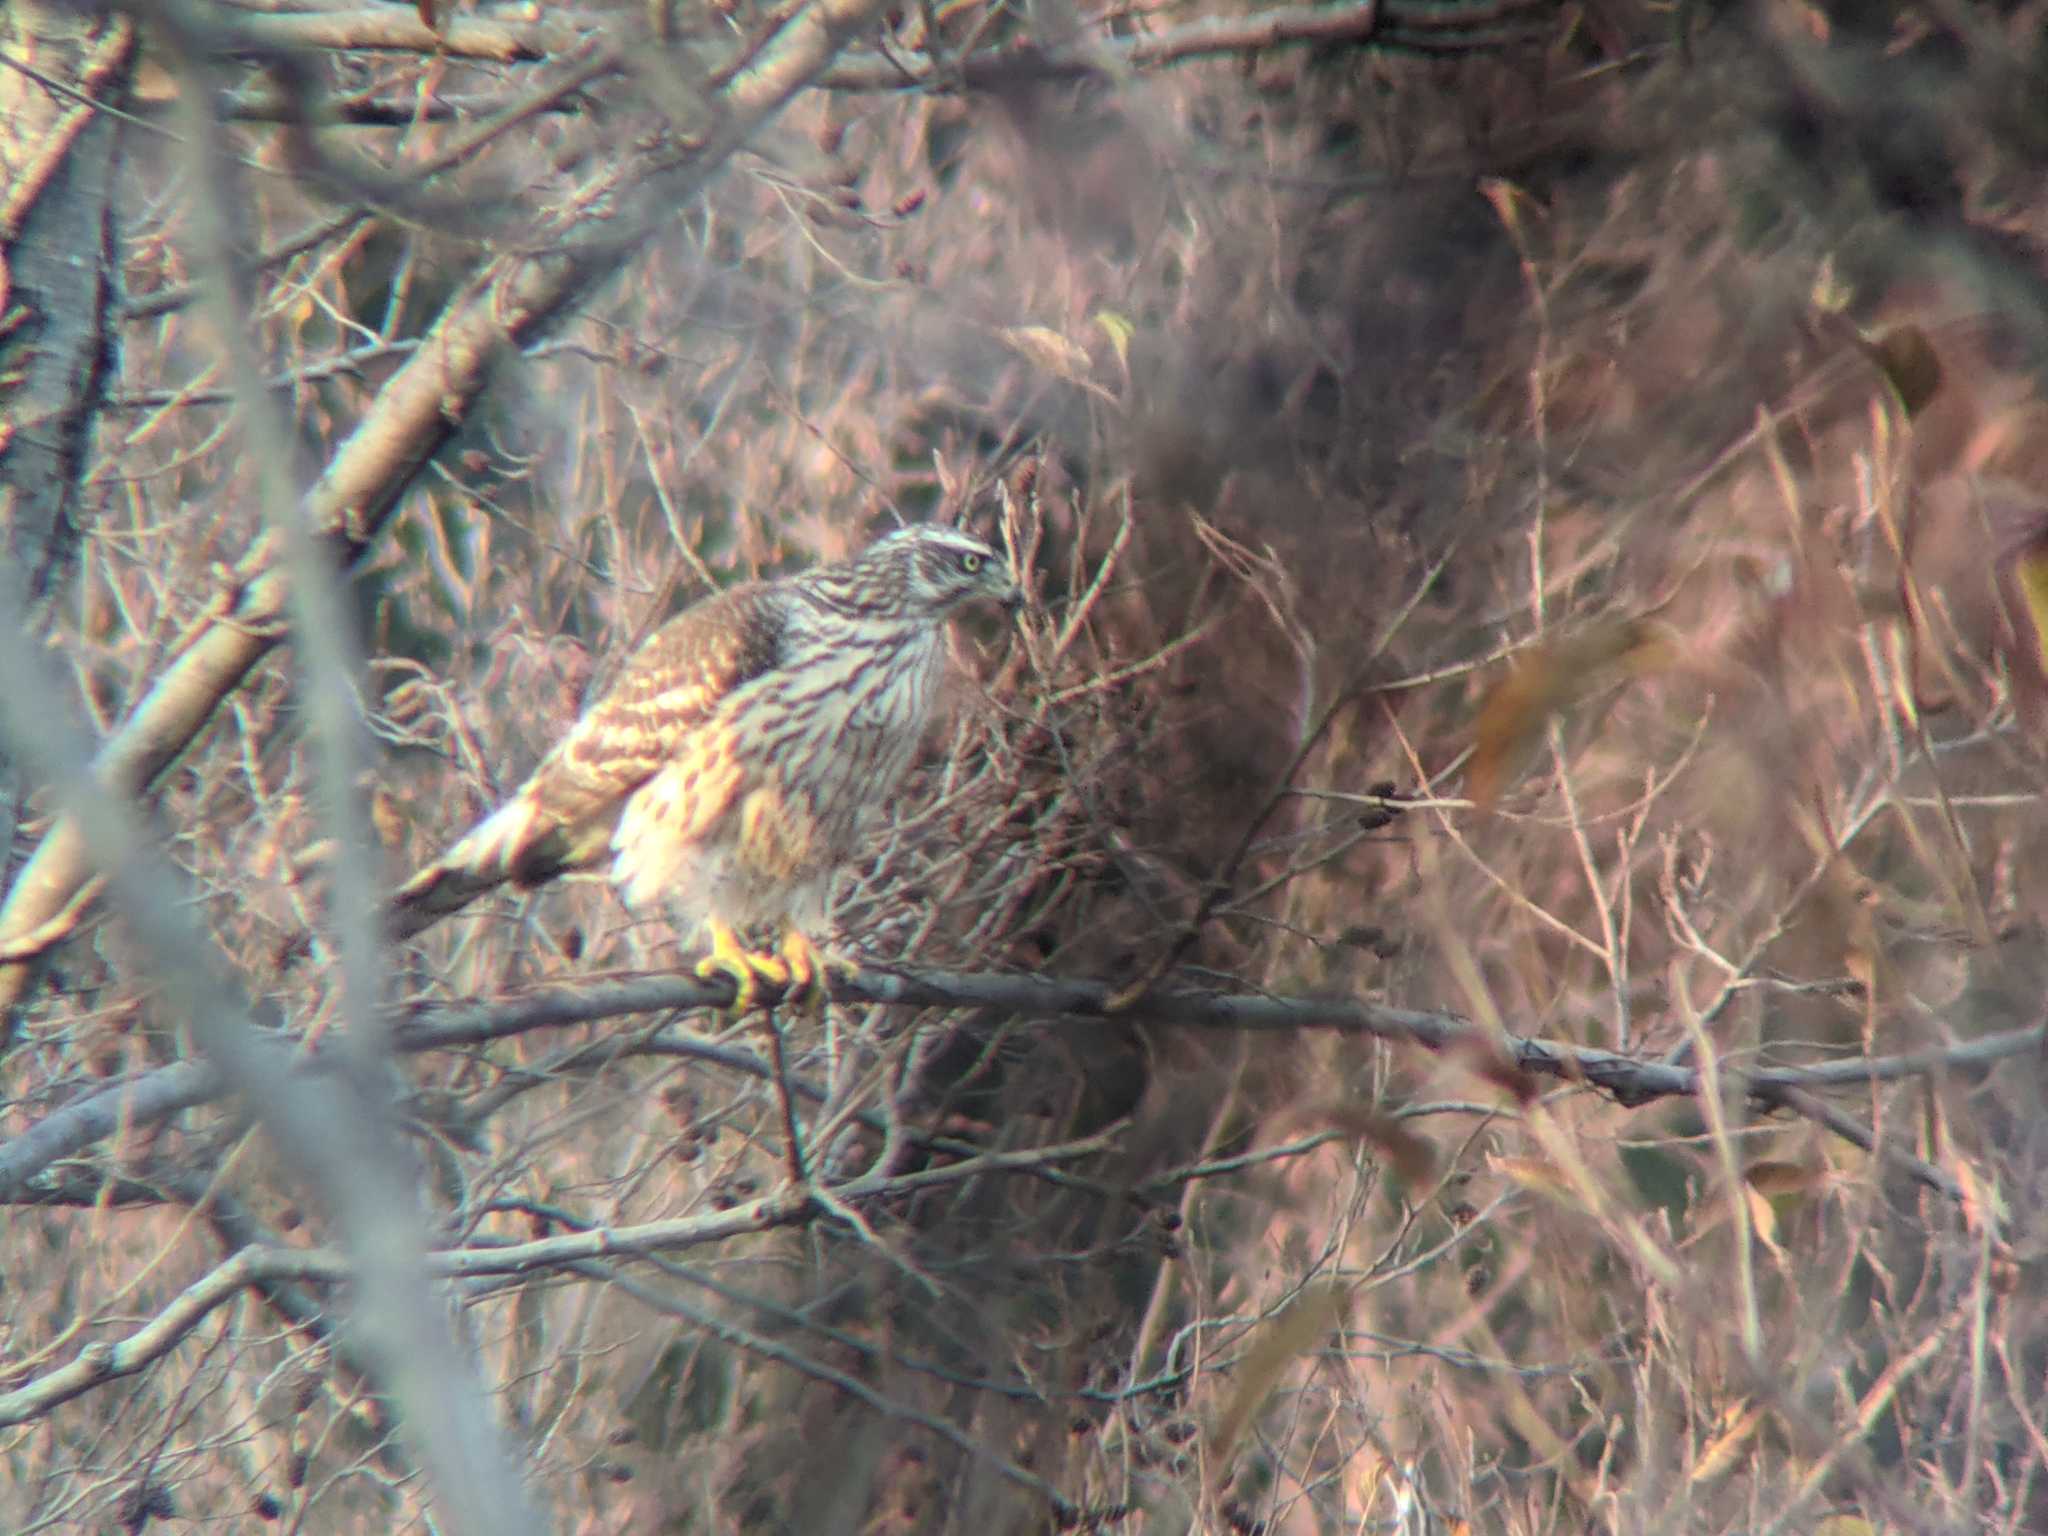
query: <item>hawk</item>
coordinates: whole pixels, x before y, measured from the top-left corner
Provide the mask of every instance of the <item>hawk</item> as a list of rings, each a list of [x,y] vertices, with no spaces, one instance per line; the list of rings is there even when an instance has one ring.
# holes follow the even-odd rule
[[[609,859],[611,878],[629,907],[668,906],[709,940],[698,975],[733,980],[736,1012],[750,1007],[763,980],[803,997],[817,988],[826,959],[810,935],[822,926],[829,877],[858,852],[864,820],[899,788],[935,712],[949,615],[975,599],[993,600],[1014,614],[1022,596],[1005,560],[986,543],[955,530],[924,525],[890,533],[850,559],[777,580],[737,585],[690,607],[655,632],[508,801],[395,893],[390,930],[404,938],[504,882],[527,888]],[[780,932],[774,950],[750,948],[744,937]]]

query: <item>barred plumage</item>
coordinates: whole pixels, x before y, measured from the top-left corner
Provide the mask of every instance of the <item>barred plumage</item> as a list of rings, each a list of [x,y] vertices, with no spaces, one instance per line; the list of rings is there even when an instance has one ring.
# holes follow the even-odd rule
[[[688,609],[653,635],[509,801],[396,893],[391,928],[402,937],[506,881],[528,887],[611,857],[612,877],[629,905],[643,908],[665,900],[712,938],[710,969],[735,977],[745,1003],[755,977],[809,985],[818,956],[807,936],[820,926],[830,875],[857,852],[862,823],[901,784],[934,711],[943,663],[945,618],[965,602],[986,597],[1014,607],[1018,591],[1001,557],[984,543],[953,530],[917,527],[888,535],[851,560],[773,582],[743,584]],[[742,951],[735,934],[773,927],[783,933],[782,961]]]

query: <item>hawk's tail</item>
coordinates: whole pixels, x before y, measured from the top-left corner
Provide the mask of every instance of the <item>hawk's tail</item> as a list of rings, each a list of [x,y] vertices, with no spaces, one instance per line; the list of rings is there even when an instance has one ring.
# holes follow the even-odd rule
[[[503,884],[537,885],[562,872],[570,864],[567,830],[545,812],[531,780],[521,791],[398,889],[392,897],[387,914],[387,930],[393,939],[407,938]]]

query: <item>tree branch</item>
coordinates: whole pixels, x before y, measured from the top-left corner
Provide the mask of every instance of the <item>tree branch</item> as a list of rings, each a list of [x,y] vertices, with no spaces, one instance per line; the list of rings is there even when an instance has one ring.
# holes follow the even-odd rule
[[[835,1002],[978,1010],[1023,1017],[1138,1020],[1166,1027],[1274,1032],[1325,1029],[1414,1044],[1437,1053],[1471,1051],[1477,1064],[1491,1062],[1534,1076],[1594,1086],[1628,1107],[1697,1094],[1700,1080],[1693,1069],[1540,1038],[1492,1034],[1457,1016],[1341,999],[1285,998],[1185,989],[1148,995],[1122,1015],[1107,1010],[1114,989],[1102,983],[1030,976],[871,968],[831,984]],[[398,1010],[391,1026],[394,1050],[407,1054],[463,1048],[547,1028],[593,1023],[634,1014],[727,1008],[733,999],[730,983],[666,975],[589,985],[556,987],[501,1001],[409,1006]],[[1797,1113],[1901,1163],[1922,1183],[1956,1199],[1961,1193],[1949,1174],[1874,1144],[1869,1134],[1810,1097],[1817,1092],[1870,1086],[1948,1070],[1977,1068],[2048,1047],[2048,1024],[1989,1035],[1958,1045],[1892,1055],[1721,1074],[1760,1106]],[[140,1126],[223,1096],[227,1086],[211,1066],[187,1062],[155,1070],[67,1105],[0,1146],[0,1200],[13,1199],[40,1170],[125,1127]],[[767,1061],[733,1047],[683,1040],[663,1048],[766,1079],[773,1074]],[[327,1071],[319,1051],[295,1059],[297,1072]],[[260,1048],[293,1055],[286,1036],[265,1035]],[[792,1090],[815,1099],[816,1089],[792,1079]]]
[[[353,562],[382,530],[414,475],[445,445],[471,413],[504,353],[531,340],[619,268],[637,248],[637,241],[603,240],[576,250],[494,259],[457,293],[414,355],[392,378],[306,497],[305,519],[332,547],[339,567]],[[102,783],[117,793],[143,796],[206,726],[221,703],[283,638],[290,594],[277,540],[267,533],[256,541],[158,681],[98,752],[93,769]],[[817,0],[786,19],[748,65],[716,94],[716,124],[682,171],[660,181],[658,207],[685,207],[720,166],[826,66],[851,36],[880,10],[880,0]],[[93,871],[77,822],[64,816],[48,832],[0,905],[0,952],[64,912]],[[35,961],[0,964],[0,1050],[12,1040],[14,1011],[33,984]]]
[[[251,1285],[267,1288],[294,1281],[345,1282],[356,1278],[357,1265],[335,1248],[251,1247],[240,1250],[186,1289],[156,1317],[121,1341],[89,1343],[75,1359],[0,1397],[0,1426],[21,1423],[111,1380],[136,1373],[171,1350],[209,1315]],[[426,1255],[427,1273],[438,1279],[461,1280],[493,1275],[515,1276],[571,1267],[590,1261],[686,1249],[830,1215],[809,1186],[791,1186],[713,1214],[588,1230],[520,1243],[443,1250]],[[842,1203],[894,1200],[929,1189],[1091,1156],[1111,1145],[1112,1132],[1053,1146],[985,1154],[904,1174],[859,1177],[831,1187],[833,1198]]]
[[[412,8],[380,6],[353,11],[290,13],[235,12],[232,34],[251,48],[272,51],[298,50],[399,52],[510,63],[536,61],[574,47],[579,38],[571,29],[549,22],[509,23],[443,12],[438,25],[429,27]]]
[[[1049,48],[1012,43],[938,64],[923,56],[911,70],[890,59],[861,59],[834,66],[818,82],[827,89],[846,91],[985,89],[1018,82],[1090,78],[1117,66],[1132,69],[1154,68],[1207,57],[1258,53],[1282,46],[1351,43],[1386,51],[1439,55],[1487,51],[1530,41],[1538,31],[1522,19],[1554,12],[1551,0],[1484,0],[1466,5],[1417,4],[1410,0],[1367,0],[1366,4],[1286,6],[1241,17],[1211,18],[1135,36],[1093,38],[1083,45]]]
[[[829,89],[862,91],[990,86],[1025,79],[1075,78],[1098,74],[1109,61],[1133,68],[1159,67],[1202,57],[1258,52],[1286,45],[1356,43],[1387,51],[1439,55],[1485,51],[1528,41],[1535,33],[1533,21],[1556,13],[1555,0],[1370,0],[1366,4],[1284,6],[1239,17],[1212,18],[1133,37],[1104,37],[1084,47],[1046,49],[1006,46],[937,65],[924,58],[912,74],[886,59],[861,60],[832,68],[817,82]],[[411,11],[393,6],[323,13],[239,13],[233,30],[251,49],[397,52],[508,63],[538,61],[568,51],[582,40],[570,29],[548,22],[513,23],[448,15],[430,28]]]

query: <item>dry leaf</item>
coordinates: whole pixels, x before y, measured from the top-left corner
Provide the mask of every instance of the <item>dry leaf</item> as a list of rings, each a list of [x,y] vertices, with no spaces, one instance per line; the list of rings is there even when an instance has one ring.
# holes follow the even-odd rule
[[[1547,1196],[1576,1210],[1585,1210],[1584,1201],[1570,1180],[1549,1163],[1539,1159],[1498,1156],[1490,1156],[1488,1162],[1490,1167],[1522,1188]]]
[[[1544,642],[1522,653],[1480,706],[1467,778],[1468,794],[1483,808],[1493,804],[1541,743],[1551,721],[1621,675],[1638,676],[1667,664],[1674,650],[1664,627],[1640,620],[1598,624],[1573,635]]]
[[[1775,1252],[1779,1251],[1776,1239],[1777,1216],[1771,1200],[1753,1186],[1744,1185],[1744,1196],[1749,1212],[1752,1229],[1760,1241]]]
[[[1091,360],[1084,349],[1052,329],[1040,326],[1004,327],[998,333],[1002,339],[1021,355],[1038,367],[1062,379],[1075,383],[1087,383]]]
[[[1853,293],[1842,280],[1831,256],[1822,258],[1809,299],[1816,309],[1825,314],[1834,315],[1844,313],[1853,300]]]
[[[1504,1091],[1520,1105],[1532,1103],[1543,1092],[1543,1084],[1535,1075],[1523,1069],[1508,1053],[1502,1042],[1474,1032],[1456,1039],[1446,1048],[1444,1055],[1468,1068],[1483,1081]]]
[[[1755,1404],[1736,1403],[1724,1410],[1718,1422],[1718,1432],[1703,1452],[1688,1481],[1696,1484],[1722,1476],[1730,1469],[1738,1454],[1753,1436],[1762,1419],[1763,1409]]]
[[[1762,1160],[1749,1165],[1743,1172],[1745,1182],[1759,1193],[1768,1197],[1808,1193],[1820,1187],[1825,1178],[1825,1169],[1821,1166],[1785,1161]]]
[[[2043,450],[2048,448],[2048,403],[2031,397],[1993,415],[1975,431],[1956,467],[1964,475],[2002,478],[2024,485],[2043,485]]]
[[[1511,182],[1499,177],[1488,177],[1481,180],[1480,191],[1494,209],[1503,226],[1519,245],[1524,237],[1523,221],[1525,212],[1541,214],[1543,208],[1532,196]]]
[[[1394,1116],[1351,1103],[1334,1103],[1313,1107],[1308,1115],[1312,1124],[1319,1121],[1356,1142],[1368,1144],[1382,1152],[1395,1173],[1409,1185],[1427,1184],[1434,1176],[1439,1162],[1434,1144]]]
[[[1209,1442],[1211,1472],[1220,1477],[1255,1412],[1296,1359],[1316,1347],[1327,1333],[1341,1322],[1349,1297],[1348,1289],[1336,1282],[1322,1282],[1305,1289],[1287,1308],[1260,1326],[1237,1371],[1232,1391],[1217,1420]]]
[[[156,106],[177,98],[180,90],[180,83],[177,75],[157,59],[146,56],[138,62],[130,90],[132,100]]]
[[[393,794],[383,786],[378,786],[371,792],[369,808],[377,846],[389,852],[403,849],[411,823],[410,818]]]
[[[2015,598],[2013,618],[2017,643],[2025,647],[2025,660],[2036,673],[2048,672],[2048,546],[2038,541],[2028,545],[2010,557],[2007,567],[2010,587]]]

